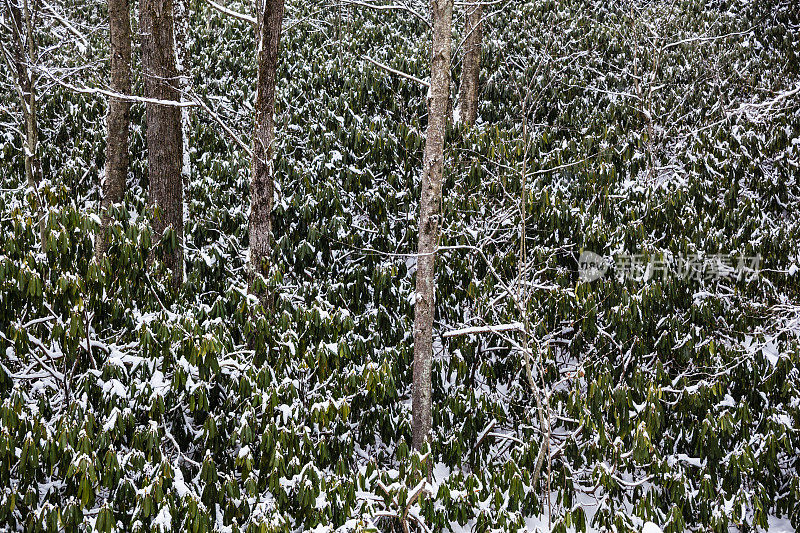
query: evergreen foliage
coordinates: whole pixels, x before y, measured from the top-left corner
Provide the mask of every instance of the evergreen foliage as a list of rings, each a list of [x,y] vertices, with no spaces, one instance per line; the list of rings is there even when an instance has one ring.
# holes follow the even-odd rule
[[[473,531],[640,531],[648,520],[671,532],[767,529],[770,517],[787,518],[800,529],[800,253],[800,11],[792,0],[694,0],[660,1],[542,0],[505,3],[485,24],[478,124],[448,131],[435,334],[432,449],[426,456],[411,452],[411,374],[416,227],[426,107],[425,88],[371,66],[366,56],[424,79],[429,73],[429,33],[424,23],[406,14],[289,0],[278,76],[274,271],[261,288],[276,290],[275,306],[268,313],[247,289],[247,215],[250,157],[202,108],[193,109],[190,136],[193,176],[186,188],[185,284],[173,290],[160,260],[175,244],[174,235],[154,243],[148,222],[143,103],[132,105],[131,169],[125,202],[114,208],[108,250],[100,262],[93,260],[105,139],[105,101],[100,95],[80,94],[46,76],[40,117],[43,181],[37,192],[25,186],[20,133],[9,126],[19,103],[8,85],[0,84],[5,115],[0,143],[0,491],[0,529],[12,531],[401,531],[404,521],[412,530]],[[251,131],[255,73],[253,28],[198,1],[192,4],[191,47],[196,95],[247,143]],[[579,281],[576,261],[583,250],[666,259],[694,255],[762,256],[762,272],[752,279],[660,277]],[[543,475],[533,483],[544,430],[522,361],[523,332],[441,337],[456,328],[525,322],[552,433]],[[97,31],[84,50],[59,47],[46,60],[59,65],[90,65],[67,80],[74,86],[98,87],[106,78],[106,34]],[[61,4],[87,29],[105,19],[100,6],[67,0]],[[40,246],[35,194],[46,203],[46,246]],[[434,471],[431,492],[415,500],[429,464]],[[133,90],[142,92],[137,51]],[[41,28],[43,42],[61,29]],[[247,3],[231,2],[228,7],[247,13]],[[523,226],[527,257],[520,254]]]

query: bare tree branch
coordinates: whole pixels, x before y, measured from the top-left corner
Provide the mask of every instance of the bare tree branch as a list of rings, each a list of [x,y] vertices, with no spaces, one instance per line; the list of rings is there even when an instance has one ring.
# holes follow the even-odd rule
[[[411,14],[424,23],[429,29],[433,28],[430,22],[422,15],[420,13],[409,6],[404,4],[377,4],[369,2],[363,2],[356,0],[342,0],[343,4],[373,9],[381,11],[389,11],[393,10],[398,11],[405,11]]]
[[[230,9],[217,3],[212,0],[207,0],[208,4],[215,9],[220,12],[246,22],[255,26],[258,23],[254,17],[244,14],[238,12]]]
[[[428,88],[430,87],[430,83],[426,81],[420,79],[412,75],[392,68],[371,58],[365,55],[364,58],[374,65],[391,73],[405,78],[416,82]]]

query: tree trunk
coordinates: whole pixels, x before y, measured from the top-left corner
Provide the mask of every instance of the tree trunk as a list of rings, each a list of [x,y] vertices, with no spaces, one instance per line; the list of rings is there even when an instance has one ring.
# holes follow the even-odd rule
[[[190,55],[191,39],[189,27],[190,23],[190,0],[175,0],[174,9],[175,16],[176,48],[177,68],[180,80],[179,87],[183,100],[186,100],[192,85],[192,67]],[[181,107],[182,144],[182,178],[184,187],[188,186],[191,179],[191,162],[189,150],[192,107]],[[184,203],[184,217],[188,218],[187,207]]]
[[[11,24],[12,34],[11,53],[13,65],[7,65],[15,71],[15,84],[22,110],[24,134],[22,141],[24,146],[24,162],[27,185],[34,190],[34,199],[33,211],[38,214],[41,249],[45,251],[46,239],[46,224],[44,206],[38,190],[41,179],[41,168],[38,147],[38,132],[36,84],[39,76],[30,66],[35,65],[37,58],[37,49],[34,31],[39,7],[38,3],[25,0],[19,5],[13,0],[8,0],[5,4],[8,9],[8,20]]]
[[[466,6],[467,12],[465,30],[465,46],[459,95],[459,120],[468,126],[472,126],[476,122],[478,102],[480,68],[482,48],[482,7],[480,3]]]
[[[125,190],[129,165],[128,141],[130,118],[130,102],[126,100],[110,97],[107,115],[107,139],[105,173],[105,179],[103,183],[103,195],[100,206],[101,214],[101,228],[96,240],[96,255],[101,258],[105,254],[108,240],[107,229],[110,222],[109,207],[122,201]],[[111,54],[110,90],[125,95],[131,94],[131,30],[129,4],[128,0],[108,0]]]
[[[149,205],[155,208],[153,231],[159,240],[170,226],[175,232],[176,240],[174,249],[163,260],[172,272],[173,286],[179,286],[183,279],[183,218],[182,148],[181,113],[179,106],[147,102],[146,110],[149,186]],[[179,82],[177,73],[174,34],[173,5],[171,0],[140,0],[140,22],[142,57],[146,98],[175,102],[180,100]]]
[[[268,272],[271,253],[272,231],[271,213],[273,206],[274,182],[274,163],[275,122],[274,118],[276,79],[278,52],[284,8],[284,0],[263,0],[258,3],[257,16],[258,60],[258,73],[253,140],[253,153],[250,192],[249,238],[250,250],[250,272],[251,284],[259,275],[266,276]]]
[[[434,30],[433,35],[431,79],[428,106],[428,122],[423,163],[420,209],[415,304],[413,387],[413,447],[418,450],[428,441],[431,427],[431,384],[432,328],[435,309],[435,255],[439,238],[439,216],[442,194],[444,147],[450,84],[451,38],[453,0],[431,0]]]
[[[31,6],[25,0],[21,8],[14,0],[10,0],[6,3],[8,7],[12,29],[13,44],[12,49],[14,68],[16,72],[16,86],[23,113],[25,136],[23,140],[25,147],[25,169],[28,185],[32,187],[38,184],[41,178],[38,154],[37,101],[35,87],[36,74],[30,71],[28,67],[35,61],[36,49],[33,35]]]

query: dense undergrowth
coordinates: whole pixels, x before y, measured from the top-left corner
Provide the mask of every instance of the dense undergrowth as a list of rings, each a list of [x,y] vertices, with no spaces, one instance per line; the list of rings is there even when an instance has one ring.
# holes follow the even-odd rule
[[[44,181],[37,191],[25,187],[19,136],[9,126],[0,140],[0,392],[0,528],[29,531],[311,531],[400,530],[403,516],[412,529],[498,531],[545,529],[638,531],[649,520],[668,532],[766,528],[770,516],[789,518],[800,528],[800,344],[799,222],[800,162],[800,14],[791,0],[636,2],[546,0],[497,4],[487,23],[478,126],[449,130],[435,334],[433,444],[429,456],[410,452],[413,284],[419,178],[426,112],[424,88],[370,66],[365,55],[422,78],[428,65],[427,28],[411,16],[289,1],[279,76],[275,271],[265,284],[277,294],[275,309],[266,313],[246,286],[249,155],[199,107],[191,112],[191,181],[187,184],[186,283],[175,292],[164,281],[159,252],[175,242],[154,243],[147,224],[143,105],[133,105],[132,163],[125,203],[117,207],[108,255],[93,261],[100,173],[104,165],[104,100],[76,93],[49,79],[40,114]],[[252,29],[199,3],[192,5],[193,93],[249,143],[255,71]],[[638,279],[610,275],[589,283],[579,280],[577,260],[584,249],[603,255],[640,254],[659,261],[682,256],[761,256],[761,273],[745,279],[669,275]],[[69,81],[97,87],[104,80],[105,33],[98,31],[88,51],[58,50],[48,61],[93,65]],[[534,382],[545,397],[550,446],[542,477],[532,483],[545,429],[523,365],[525,352],[534,357]],[[530,332],[442,337],[449,329],[519,322]],[[429,494],[408,506],[408,501],[429,464],[434,472]],[[72,6],[86,28],[104,19],[102,11]],[[43,247],[33,205],[47,204]],[[3,85],[9,124],[16,101]]]

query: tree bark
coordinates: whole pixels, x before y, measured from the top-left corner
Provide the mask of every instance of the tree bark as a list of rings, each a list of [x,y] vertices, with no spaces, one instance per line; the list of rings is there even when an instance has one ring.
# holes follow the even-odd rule
[[[130,118],[130,102],[126,100],[110,97],[106,120],[107,124],[107,139],[105,173],[105,179],[102,186],[103,194],[100,207],[101,213],[101,228],[96,240],[96,253],[99,258],[103,257],[107,248],[108,239],[107,230],[110,220],[109,207],[122,201],[125,190],[129,165],[128,141]],[[111,54],[110,81],[110,91],[126,95],[131,94],[131,30],[129,4],[128,0],[108,0]]]
[[[430,0],[433,19],[433,40],[431,66],[431,79],[428,106],[429,113],[423,162],[420,209],[415,299],[413,389],[413,447],[419,451],[428,440],[432,422],[431,399],[432,328],[435,309],[435,255],[439,238],[439,216],[442,197],[444,142],[447,123],[447,111],[449,99],[453,0]]]
[[[37,100],[35,82],[37,75],[27,67],[35,62],[36,48],[33,34],[32,19],[33,13],[28,1],[24,1],[21,7],[13,0],[7,0],[6,4],[8,8],[12,27],[13,40],[11,52],[16,73],[16,80],[17,90],[23,113],[25,136],[23,140],[25,147],[25,169],[28,185],[32,187],[39,184],[41,177],[38,155]]]
[[[182,149],[181,112],[179,106],[147,102],[146,109],[149,186],[149,204],[156,209],[152,225],[156,237],[160,239],[168,228],[172,227],[176,237],[175,248],[163,258],[165,263],[172,272],[173,286],[179,286],[183,279],[183,234],[184,228],[182,166]],[[179,83],[176,62],[172,0],[140,0],[140,21],[142,60],[146,98],[175,102],[180,100]]]
[[[190,23],[190,0],[174,0],[177,69],[179,76],[179,89],[185,100],[192,86],[192,66],[190,54],[191,38],[189,27]],[[182,178],[184,187],[188,186],[191,179],[192,170],[189,150],[190,142],[190,133],[192,112],[191,107],[181,107],[182,144]],[[189,216],[184,203],[184,217]]]
[[[259,275],[268,276],[272,239],[272,225],[271,214],[273,206],[274,183],[275,103],[276,76],[281,29],[284,12],[284,0],[263,0],[258,3],[257,14],[258,72],[253,141],[253,153],[250,190],[249,240],[250,248],[250,278],[251,284]]]
[[[476,122],[478,105],[480,66],[481,61],[483,28],[482,17],[482,7],[480,3],[466,6],[467,11],[465,29],[465,46],[459,95],[459,120],[468,126],[472,126]]]
[[[11,59],[3,53],[3,57],[12,64],[7,64],[16,76],[15,84],[22,110],[24,135],[22,140],[24,147],[24,162],[27,185],[34,191],[34,200],[33,211],[38,214],[41,249],[45,251],[46,241],[46,224],[44,206],[38,190],[41,179],[41,167],[38,146],[38,123],[37,114],[38,104],[36,88],[39,75],[30,66],[35,64],[37,59],[37,46],[34,32],[39,6],[37,1],[22,0],[21,5],[14,0],[6,0],[4,4],[8,10],[8,19],[11,24],[12,38],[10,53]]]

